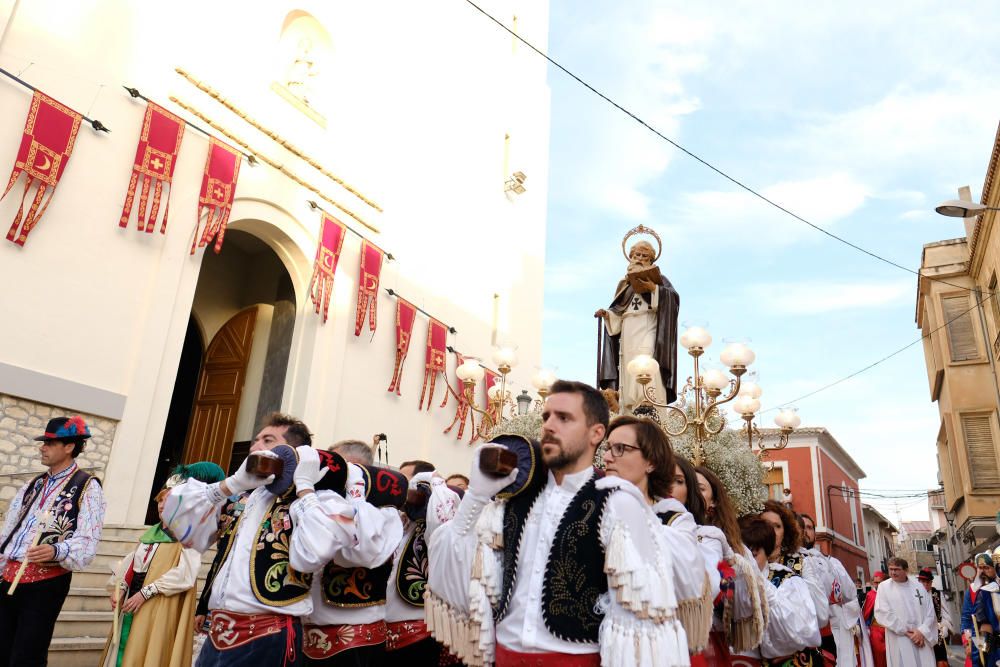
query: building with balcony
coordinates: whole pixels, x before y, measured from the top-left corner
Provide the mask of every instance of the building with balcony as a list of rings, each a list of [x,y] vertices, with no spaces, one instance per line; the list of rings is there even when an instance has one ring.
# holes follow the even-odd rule
[[[936,438],[938,463],[943,491],[943,512],[952,519],[962,559],[998,544],[996,512],[1000,502],[1000,469],[998,407],[1000,403],[1000,384],[997,377],[997,359],[1000,354],[1000,299],[997,295],[1000,272],[1000,249],[993,235],[996,212],[988,212],[981,216],[965,219],[965,236],[924,245],[916,301],[916,323],[922,332],[930,399],[939,405],[940,424]],[[996,181],[1000,135],[994,145],[983,188],[982,203],[996,208],[1000,202],[1000,185]],[[968,187],[960,189],[959,198],[972,201]]]
[[[868,562],[868,571],[869,579],[874,572],[878,571],[887,572],[887,560],[895,554],[895,550],[897,529],[893,523],[883,515],[874,506],[864,503],[862,509],[863,525]]]

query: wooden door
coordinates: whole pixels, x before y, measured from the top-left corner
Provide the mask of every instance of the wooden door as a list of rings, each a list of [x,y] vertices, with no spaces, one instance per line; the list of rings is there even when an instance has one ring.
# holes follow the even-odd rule
[[[213,461],[228,470],[237,418],[248,361],[250,356],[257,313],[257,305],[242,311],[231,318],[213,338],[206,351],[199,378],[184,451],[184,462]]]

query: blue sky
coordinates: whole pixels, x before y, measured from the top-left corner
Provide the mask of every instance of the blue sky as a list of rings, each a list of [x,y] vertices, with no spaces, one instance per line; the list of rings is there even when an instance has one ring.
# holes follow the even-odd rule
[[[564,65],[692,151],[808,219],[904,266],[918,269],[922,244],[965,234],[960,222],[935,215],[932,206],[969,184],[978,200],[1000,114],[1000,56],[985,26],[1000,25],[1000,6],[987,3],[791,3],[552,0],[548,51]],[[552,104],[549,211],[545,285],[544,357],[564,377],[594,381],[595,337],[594,309],[607,305],[624,266],[619,244],[625,231],[640,223],[656,228],[665,241],[660,266],[681,293],[681,321],[706,321],[717,342],[708,355],[717,356],[723,338],[747,337],[753,340],[765,408],[786,402],[859,369],[920,337],[914,321],[916,277],[845,247],[746,194],[659,139],[561,73],[550,68]],[[921,346],[917,345],[875,369],[797,404],[805,426],[826,426],[869,475],[862,486],[873,489],[907,489],[936,487],[935,437],[939,426],[936,405],[930,402]],[[926,516],[926,503],[901,502],[904,519]],[[892,504],[879,507],[895,519]],[[691,368],[682,354],[681,371]]]

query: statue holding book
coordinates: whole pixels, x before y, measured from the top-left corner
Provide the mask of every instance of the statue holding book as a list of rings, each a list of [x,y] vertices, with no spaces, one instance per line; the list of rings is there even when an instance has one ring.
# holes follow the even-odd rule
[[[609,307],[596,312],[594,317],[602,317],[603,325],[599,344],[598,377],[601,389],[618,389],[620,409],[622,413],[630,413],[642,401],[642,386],[628,373],[627,363],[640,354],[650,355],[659,363],[659,373],[654,375],[651,383],[659,400],[665,397],[670,404],[676,400],[677,384],[677,328],[680,296],[656,265],[662,250],[662,243],[655,231],[640,225],[627,233],[622,242],[622,249],[629,263],[625,275],[618,283],[613,301]],[[657,243],[656,249],[647,240],[639,240],[626,251],[627,242],[633,235],[650,235]]]

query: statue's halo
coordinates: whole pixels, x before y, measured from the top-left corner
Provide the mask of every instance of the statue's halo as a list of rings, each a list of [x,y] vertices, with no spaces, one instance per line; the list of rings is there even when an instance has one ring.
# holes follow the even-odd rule
[[[662,252],[662,241],[659,235],[652,229],[640,224],[627,232],[622,241],[622,248],[625,259],[630,260],[629,253],[626,247],[628,239],[635,235],[647,235],[652,237],[656,240],[657,246],[657,250],[654,262],[658,261]]]

